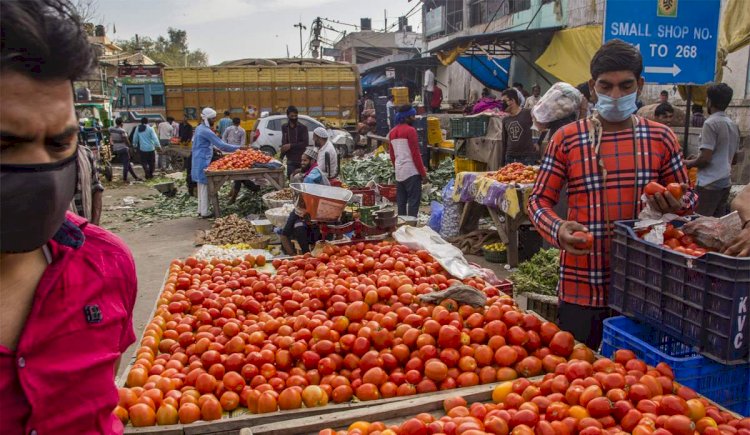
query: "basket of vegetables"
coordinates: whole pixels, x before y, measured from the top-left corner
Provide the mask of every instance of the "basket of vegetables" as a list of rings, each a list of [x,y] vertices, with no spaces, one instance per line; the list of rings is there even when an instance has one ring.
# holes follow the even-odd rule
[[[505,245],[500,242],[486,245],[482,246],[482,252],[484,257],[486,261],[493,263],[507,263],[507,249]]]
[[[262,196],[262,200],[265,206],[270,209],[281,207],[286,204],[292,204],[294,199],[294,194],[290,188],[285,188],[280,190],[274,191],[267,193]]]

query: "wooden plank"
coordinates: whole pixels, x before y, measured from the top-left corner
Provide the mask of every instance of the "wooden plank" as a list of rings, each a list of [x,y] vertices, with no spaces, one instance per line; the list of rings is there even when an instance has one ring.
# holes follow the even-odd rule
[[[448,390],[430,394],[423,397],[415,396],[394,403],[374,405],[344,413],[343,412],[315,416],[307,418],[257,426],[252,426],[253,435],[290,435],[314,433],[326,428],[337,428],[346,427],[354,422],[362,420],[371,422],[401,418],[407,418],[423,412],[430,412],[442,409],[444,399],[459,396],[464,397],[468,402],[487,401],[491,400],[493,388],[498,384],[494,383],[461,389]]]

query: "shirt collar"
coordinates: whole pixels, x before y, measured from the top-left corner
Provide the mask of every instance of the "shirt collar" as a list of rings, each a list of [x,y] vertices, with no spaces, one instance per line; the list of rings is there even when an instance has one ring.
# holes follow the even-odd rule
[[[88,223],[86,220],[68,212],[66,216],[66,219],[53,237],[53,241],[61,245],[76,249],[80,248],[83,244],[85,240],[85,236],[83,230]]]
[[[726,116],[725,111],[718,111],[709,115],[709,118],[714,117],[719,117]]]

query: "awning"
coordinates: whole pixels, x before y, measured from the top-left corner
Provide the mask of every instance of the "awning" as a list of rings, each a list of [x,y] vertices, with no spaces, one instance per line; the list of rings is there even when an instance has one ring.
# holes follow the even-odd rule
[[[487,46],[490,54],[502,54],[499,52],[494,52],[494,46],[498,46],[516,39],[520,37],[527,37],[541,36],[560,29],[560,25],[555,27],[528,29],[509,29],[493,32],[477,34],[458,36],[454,37],[438,46],[430,48],[429,51],[433,53],[440,52],[447,52],[456,47],[462,47],[481,46]],[[506,50],[501,48],[501,52]]]
[[[363,75],[361,78],[361,85],[363,90],[365,90],[382,85],[390,80],[383,72],[374,72]]]
[[[535,62],[538,66],[559,79],[575,86],[590,79],[590,63],[593,56],[602,44],[602,25],[592,25],[567,29],[556,32],[546,50]]]
[[[490,58],[486,55],[472,55],[468,56],[459,56],[456,61],[486,87],[499,91],[508,87],[509,74],[511,58]]]

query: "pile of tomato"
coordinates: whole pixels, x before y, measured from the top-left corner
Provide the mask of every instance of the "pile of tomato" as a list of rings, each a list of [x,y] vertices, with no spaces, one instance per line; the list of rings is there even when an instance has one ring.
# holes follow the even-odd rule
[[[489,177],[494,179],[499,182],[504,183],[520,183],[527,184],[534,183],[539,170],[539,168],[535,166],[527,166],[521,163],[515,162],[505,166],[496,172],[488,174]]]
[[[123,421],[142,426],[220,419],[222,414],[244,406],[254,414],[358,400],[363,401],[464,387],[545,374],[571,358],[594,361],[594,352],[582,345],[575,345],[573,335],[531,314],[520,312],[511,299],[477,277],[462,282],[483,291],[488,297],[486,307],[476,308],[448,299],[435,306],[421,303],[417,297],[461,282],[450,277],[426,250],[413,252],[401,245],[386,243],[327,247],[316,258],[309,255],[271,262],[278,272],[274,275],[259,272],[254,266],[265,259],[250,257],[232,262],[187,260],[173,262],[153,319],[147,326],[115,412]]]
[[[445,415],[437,419],[429,413],[419,414],[398,425],[387,426],[381,422],[358,421],[349,426],[348,430],[337,432],[331,429],[322,430],[319,435],[429,435],[434,434],[459,435],[561,435],[573,434],[588,435],[612,434],[663,435],[750,435],[750,418],[739,419],[701,398],[691,389],[675,382],[671,368],[663,362],[656,367],[649,367],[629,350],[617,350],[613,360],[603,358],[594,362],[575,360],[560,363],[553,372],[538,380],[519,379],[502,383],[493,389],[492,403],[474,403],[469,406],[464,398],[456,397],[445,400],[443,404]]]
[[[271,157],[259,151],[250,149],[251,150],[240,150],[223,157],[211,163],[206,171],[220,171],[239,170],[252,168],[254,164],[258,163],[261,164],[269,163],[271,161]]]
[[[691,235],[687,235],[681,230],[675,227],[671,224],[667,224],[666,230],[664,231],[663,236],[664,241],[662,245],[665,248],[669,249],[688,255],[698,257],[712,251],[711,249],[698,245],[696,240]],[[644,237],[648,230],[642,231],[644,232],[639,233],[640,237]]]

